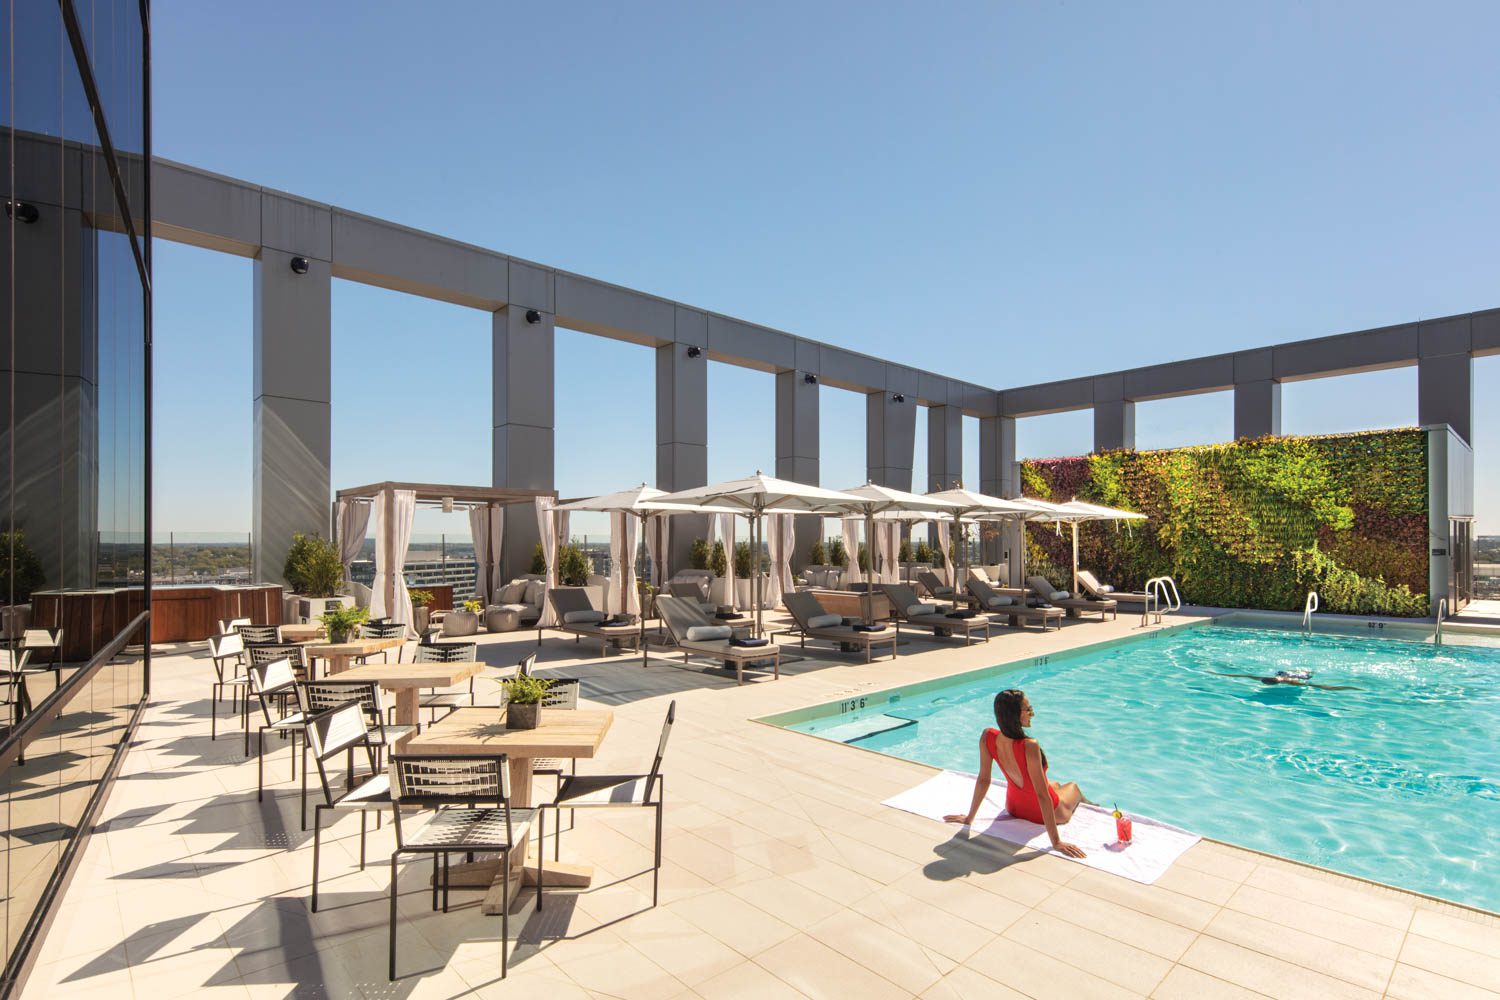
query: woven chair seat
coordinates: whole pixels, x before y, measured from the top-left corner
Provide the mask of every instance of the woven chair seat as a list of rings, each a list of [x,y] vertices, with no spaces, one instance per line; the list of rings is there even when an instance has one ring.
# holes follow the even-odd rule
[[[535,810],[511,807],[511,839],[507,837],[505,811],[498,809],[443,809],[438,811],[415,833],[404,838],[402,850],[501,850],[510,847],[512,838],[517,841],[526,836]]]

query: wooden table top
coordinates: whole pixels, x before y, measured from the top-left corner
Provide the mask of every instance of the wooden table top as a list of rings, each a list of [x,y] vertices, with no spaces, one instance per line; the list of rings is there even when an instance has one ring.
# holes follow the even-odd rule
[[[326,640],[326,631],[322,625],[302,624],[289,624],[280,626],[280,630],[283,641],[290,642],[300,642],[310,640]]]
[[[507,730],[497,708],[458,708],[410,739],[405,752],[415,754],[482,755],[505,753],[518,758],[551,757],[594,758],[614,718],[611,710],[592,710],[542,709],[539,728],[528,730]]]
[[[469,661],[439,663],[366,663],[336,674],[326,680],[333,682],[375,682],[387,690],[417,688],[446,687],[482,673],[487,664]]]
[[[404,645],[407,640],[403,637],[387,638],[353,639],[341,644],[320,644],[308,646],[307,651],[310,655],[321,657],[346,656],[359,656],[391,649]]]

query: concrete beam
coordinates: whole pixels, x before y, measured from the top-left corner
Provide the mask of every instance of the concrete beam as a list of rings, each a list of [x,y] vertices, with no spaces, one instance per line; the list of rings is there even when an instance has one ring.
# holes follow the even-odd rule
[[[928,410],[928,453],[927,472],[928,480],[924,487],[926,492],[947,489],[963,482],[963,464],[962,411],[958,406],[932,406]]]
[[[1261,437],[1281,434],[1281,384],[1275,380],[1264,379],[1258,381],[1238,383],[1234,388],[1234,435],[1236,439]]]
[[[509,301],[510,260],[505,255],[363,215],[334,209],[332,217],[333,273],[339,278],[492,312],[503,308]]]
[[[1133,449],[1135,445],[1135,402],[1121,399],[1112,401],[1098,402],[1093,406],[1094,440],[1093,452],[1098,453],[1122,449]]]
[[[1472,375],[1473,359],[1466,353],[1423,357],[1418,363],[1418,423],[1423,426],[1446,424],[1468,445],[1472,445],[1473,383]]]
[[[536,323],[527,322],[527,309],[518,306],[497,310],[492,317],[492,485],[555,490],[555,316],[538,310]],[[507,578],[527,571],[539,533],[533,504],[507,504],[503,560]]]
[[[688,353],[694,345],[673,342],[656,349],[656,393],[657,487],[670,492],[705,485],[707,481],[707,371],[709,360],[703,353],[691,358]]]
[[[793,370],[776,374],[776,477],[812,485],[820,485],[820,385],[806,381],[807,372]],[[795,542],[792,561],[794,572],[806,565],[811,546],[821,536],[821,517],[800,516],[795,519]]]

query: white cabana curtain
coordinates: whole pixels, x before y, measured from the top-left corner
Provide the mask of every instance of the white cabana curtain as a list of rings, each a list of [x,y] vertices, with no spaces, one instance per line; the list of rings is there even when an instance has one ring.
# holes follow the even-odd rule
[[[876,532],[880,542],[881,556],[879,582],[890,584],[899,582],[899,567],[898,563],[900,523],[892,520],[876,522]]]
[[[789,514],[774,514],[766,517],[768,553],[771,565],[769,580],[765,597],[767,607],[780,606],[784,594],[794,590],[791,562],[795,541],[794,516]]]
[[[546,565],[546,576],[538,626],[549,627],[557,624],[556,617],[546,592],[558,585],[557,564],[557,545],[558,533],[556,529],[557,519],[560,515],[554,510],[556,499],[549,497],[537,497],[534,502],[537,515],[539,536]]]
[[[638,520],[635,515],[622,512],[611,513],[611,544],[610,605],[617,605],[621,613],[640,614],[639,594],[636,581],[636,557],[638,533],[637,528]]]
[[[504,585],[502,560],[505,520],[505,507],[499,504],[491,504],[489,508],[489,565],[487,570],[490,583],[490,593],[487,604],[494,600],[500,588]]]
[[[646,523],[645,543],[651,563],[651,582],[659,589],[664,588],[666,577],[664,560],[669,548],[669,532],[670,516],[663,514],[656,514],[647,518]]]
[[[861,516],[849,516],[841,519],[842,538],[848,559],[848,565],[845,577],[846,584],[850,584],[863,582],[864,576],[858,565],[859,524],[864,520]]]
[[[469,507],[468,517],[475,554],[476,570],[476,596],[486,607],[491,603],[490,543],[490,524],[491,508],[483,504]]]
[[[345,579],[350,579],[352,562],[357,557],[365,539],[371,514],[371,503],[367,500],[339,500],[337,504],[336,521],[338,533],[338,546]]]
[[[961,585],[955,578],[955,571],[950,549],[950,542],[952,531],[952,526],[950,522],[944,521],[935,524],[934,540],[941,554],[945,576],[945,582],[957,591]]]
[[[381,493],[377,500],[376,523],[376,572],[371,602],[371,618],[387,618],[406,625],[409,636],[416,636],[411,624],[413,618],[412,605],[402,572],[409,547],[416,506],[416,493],[410,490],[388,490]]]
[[[726,550],[725,599],[726,605],[738,608],[735,580],[735,527],[737,515],[732,512],[717,515],[718,529],[718,540],[722,541]]]

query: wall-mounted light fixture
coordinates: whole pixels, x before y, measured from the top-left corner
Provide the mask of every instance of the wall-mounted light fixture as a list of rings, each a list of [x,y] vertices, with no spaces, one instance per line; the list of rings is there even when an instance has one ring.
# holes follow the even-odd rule
[[[818,377],[812,373],[805,373],[803,377],[804,384],[815,385],[818,383]]]
[[[686,350],[686,357],[695,359],[701,356],[702,350],[698,345],[689,345]]]
[[[535,309],[528,309],[525,314],[525,319],[528,324],[537,324],[541,322],[542,317],[540,312]]]
[[[7,216],[23,224],[32,224],[39,220],[39,211],[34,205],[20,201],[6,200],[5,205]]]
[[[300,275],[307,273],[310,267],[310,263],[307,257],[299,256],[293,256],[290,261],[290,267],[293,272]]]
[[[899,404],[904,403],[906,399],[905,395],[900,393],[895,393],[892,398],[894,402]]]

